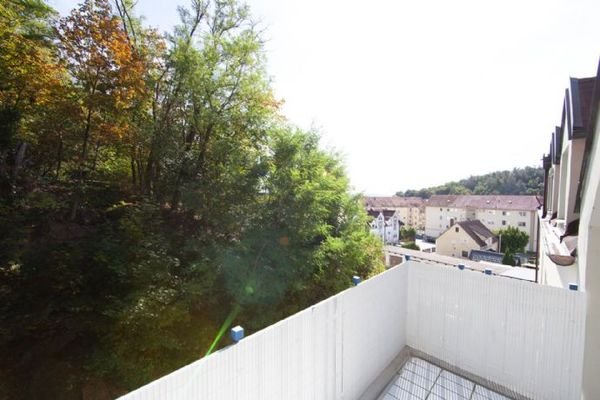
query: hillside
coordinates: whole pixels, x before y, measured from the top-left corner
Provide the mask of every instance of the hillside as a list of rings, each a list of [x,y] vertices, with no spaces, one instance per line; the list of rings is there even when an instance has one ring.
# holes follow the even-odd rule
[[[398,191],[395,195],[407,197],[415,196],[423,198],[428,198],[432,195],[437,194],[474,194],[485,195],[489,194],[510,195],[539,195],[543,194],[544,176],[543,168],[526,167],[524,168],[516,168],[512,170],[499,171],[479,176],[474,176],[455,182],[451,182],[438,186],[415,190]]]

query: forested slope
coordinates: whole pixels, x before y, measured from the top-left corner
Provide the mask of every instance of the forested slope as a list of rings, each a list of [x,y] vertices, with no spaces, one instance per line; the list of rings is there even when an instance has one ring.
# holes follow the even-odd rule
[[[432,195],[437,194],[441,195],[448,194],[504,195],[543,195],[544,173],[542,168],[524,167],[526,168],[516,168],[512,170],[500,171],[478,176],[474,176],[455,182],[450,182],[443,185],[427,188],[415,190],[409,190],[397,192],[396,195],[409,197],[414,196],[428,198]]]

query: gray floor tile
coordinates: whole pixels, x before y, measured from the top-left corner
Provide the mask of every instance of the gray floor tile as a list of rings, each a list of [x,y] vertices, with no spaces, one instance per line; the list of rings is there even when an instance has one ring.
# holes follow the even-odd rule
[[[428,364],[410,362],[410,361],[404,365],[403,370],[412,372],[425,378],[429,380],[435,381],[440,373],[442,369],[432,364],[426,363]]]
[[[421,399],[425,399],[430,391],[418,385],[413,382],[409,381],[404,378],[400,377],[400,378],[396,380],[394,386],[405,391],[410,393]]]
[[[474,392],[473,397],[474,400],[509,400],[509,398],[504,396],[489,389],[481,386],[477,385]]]
[[[398,379],[403,378],[408,381],[412,382],[421,387],[425,389],[430,390],[433,385],[435,381],[435,378],[428,378],[407,370],[403,370],[400,374]]]
[[[443,399],[450,400],[468,400],[472,392],[457,393],[449,389],[442,386],[437,382],[432,388],[431,393]]]

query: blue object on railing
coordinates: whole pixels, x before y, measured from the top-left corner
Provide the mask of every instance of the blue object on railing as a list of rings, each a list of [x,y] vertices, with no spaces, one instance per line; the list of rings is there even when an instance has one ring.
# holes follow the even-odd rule
[[[465,269],[465,265],[461,263],[462,264],[458,264],[458,268],[459,270],[463,270]]]
[[[361,278],[358,276],[356,275],[352,277],[352,281],[355,286],[356,286],[361,282]]]
[[[569,289],[575,291],[579,290],[578,289],[578,285],[574,283],[569,283]]]
[[[492,269],[488,268],[487,267],[484,271],[485,274],[488,275],[492,275]]]
[[[231,329],[230,334],[232,340],[237,343],[238,342],[242,339],[244,338],[244,329],[243,327],[238,325],[238,326],[235,327]]]

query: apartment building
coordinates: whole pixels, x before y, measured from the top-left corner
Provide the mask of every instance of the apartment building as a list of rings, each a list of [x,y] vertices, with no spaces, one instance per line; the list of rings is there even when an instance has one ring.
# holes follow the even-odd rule
[[[600,99],[600,63],[596,76],[585,78],[571,78],[565,91],[559,125],[552,131],[549,153],[544,155],[543,162],[545,173],[545,200],[540,215],[539,277],[540,283],[561,288],[570,288],[585,292],[587,303],[582,398],[591,399],[600,397],[600,381],[596,378],[600,372],[600,271],[598,267],[600,260],[600,124],[599,116]]]
[[[378,211],[385,210],[394,210],[396,214],[405,225],[412,227],[418,230],[423,230],[425,226],[424,200],[418,197],[381,196],[379,197],[367,196],[362,199],[366,209]]]
[[[578,261],[576,256],[578,244],[578,234],[582,199],[580,194],[584,162],[589,163],[589,146],[588,141],[592,140],[594,126],[591,121],[594,90],[596,78],[570,78],[563,100],[560,125],[555,127],[551,135],[549,153],[544,155],[543,164],[545,175],[545,199],[540,217],[541,239],[540,259],[541,263],[540,283],[567,288],[570,283],[579,281]]]
[[[526,250],[535,252],[537,233],[537,212],[541,200],[536,196],[496,195],[434,195],[425,202],[425,235],[432,238],[437,238],[445,231],[459,221],[480,220],[490,231],[504,229],[510,226],[516,227],[529,235],[529,240]]]

